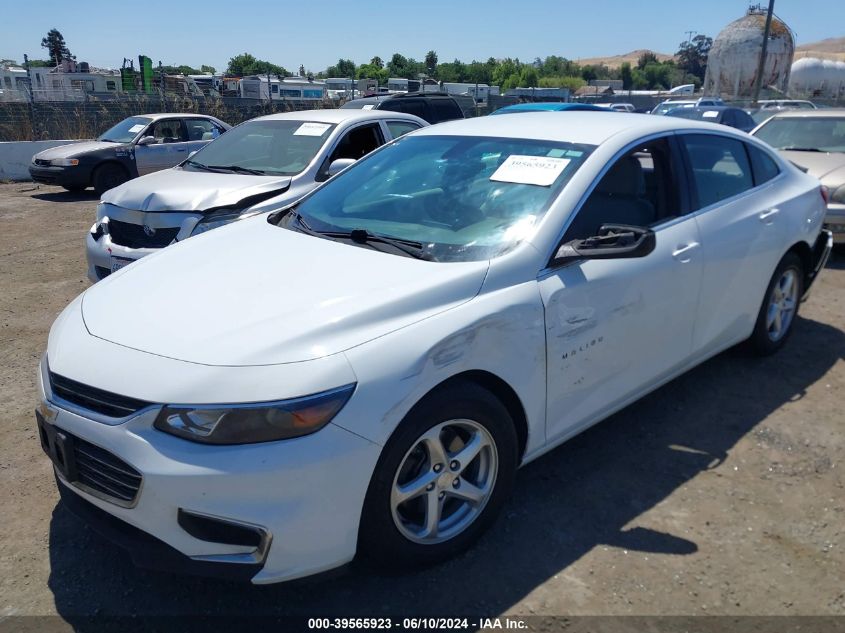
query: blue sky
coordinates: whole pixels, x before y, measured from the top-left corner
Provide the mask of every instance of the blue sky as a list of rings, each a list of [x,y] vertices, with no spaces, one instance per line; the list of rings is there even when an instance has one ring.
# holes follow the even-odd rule
[[[290,2],[286,0],[241,2],[214,0],[105,2],[40,0],[16,3],[14,10],[4,11],[0,40],[0,58],[47,57],[39,42],[50,28],[59,28],[76,59],[103,67],[120,67],[123,58],[149,54],[155,64],[209,64],[222,71],[231,57],[245,51],[294,71],[302,64],[316,73],[343,56],[361,64],[376,55],[387,61],[395,51],[422,61],[428,49],[436,50],[440,61],[517,57],[524,61],[553,54],[573,59],[619,54],[642,47],[673,54],[690,29],[715,37],[723,25],[743,15],[748,3],[742,0],[719,0],[640,2],[629,0],[541,0],[501,1],[429,0],[424,2],[360,0],[345,3],[334,0]],[[798,44],[845,35],[845,0],[776,0],[775,11],[796,32]]]

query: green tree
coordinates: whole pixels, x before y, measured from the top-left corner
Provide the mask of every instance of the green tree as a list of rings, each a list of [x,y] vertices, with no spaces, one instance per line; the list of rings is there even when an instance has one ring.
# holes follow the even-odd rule
[[[433,50],[431,50],[426,53],[424,64],[425,62],[426,71],[427,75],[431,77],[436,77],[438,58],[437,53]]]
[[[639,58],[637,64],[638,69],[642,70],[650,63],[660,63],[657,57],[652,51],[645,51]]]
[[[384,67],[384,63],[382,59],[378,56],[374,56],[370,61],[370,65],[377,67],[379,69],[383,69]]]
[[[539,75],[536,68],[532,65],[524,65],[519,76],[520,87],[538,87]]]
[[[61,33],[53,27],[41,41],[41,47],[47,49],[49,53],[51,61],[57,65],[64,60],[74,60],[75,58],[70,52]]]
[[[408,59],[399,53],[394,53],[386,66],[390,77],[405,77],[408,72]]]
[[[244,53],[230,59],[227,69],[226,74],[234,76],[261,75],[269,74],[284,77],[290,74],[282,67],[267,61],[259,60],[249,53]]]
[[[696,77],[703,82],[704,79],[709,53],[712,46],[712,38],[702,35],[698,35],[690,41],[681,43],[676,54],[678,61],[678,67],[685,72]]]
[[[621,66],[619,71],[620,77],[623,83],[623,89],[628,90],[632,89],[633,80],[632,69],[630,63],[624,62]]]
[[[216,73],[216,69],[212,66],[206,65],[201,65],[200,70],[201,73],[206,74],[214,74]]]

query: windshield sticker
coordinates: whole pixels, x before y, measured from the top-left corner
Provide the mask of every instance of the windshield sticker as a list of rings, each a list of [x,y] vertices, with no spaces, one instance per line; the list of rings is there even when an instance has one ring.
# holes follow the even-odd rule
[[[147,126],[144,124],[137,124],[128,129],[130,133],[137,133],[144,129]]]
[[[518,155],[510,155],[490,177],[490,181],[496,181],[517,184],[526,184],[542,186],[550,186],[570,163],[570,159],[550,157]]]
[[[372,110],[374,106],[373,104],[366,104],[362,106],[362,110]]]
[[[565,156],[567,153],[567,151],[562,149],[552,149],[547,153],[547,157],[552,157],[559,158]]]
[[[719,113],[718,111],[705,111],[702,116],[705,118],[717,118]]]
[[[316,123],[303,123],[292,135],[311,136],[322,136],[331,127],[330,124]]]

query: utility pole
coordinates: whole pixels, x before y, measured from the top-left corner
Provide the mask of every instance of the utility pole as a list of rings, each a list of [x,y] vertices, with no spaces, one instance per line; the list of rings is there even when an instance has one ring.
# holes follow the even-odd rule
[[[688,46],[691,42],[692,36],[697,34],[697,31],[685,31],[685,34],[689,35],[688,36]]]
[[[767,15],[764,28],[762,45],[754,88],[752,107],[756,107],[758,103],[767,54],[768,41],[771,27],[771,23],[773,14],[774,0],[769,0]]]

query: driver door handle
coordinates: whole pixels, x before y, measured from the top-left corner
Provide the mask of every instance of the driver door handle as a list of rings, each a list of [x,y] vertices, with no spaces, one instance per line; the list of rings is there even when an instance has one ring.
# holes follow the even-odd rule
[[[758,215],[758,217],[762,223],[767,224],[772,224],[775,217],[779,212],[779,208],[773,208],[762,212]]]
[[[690,261],[690,253],[701,245],[697,242],[691,242],[691,243],[680,245],[672,252],[672,256],[683,263]]]

